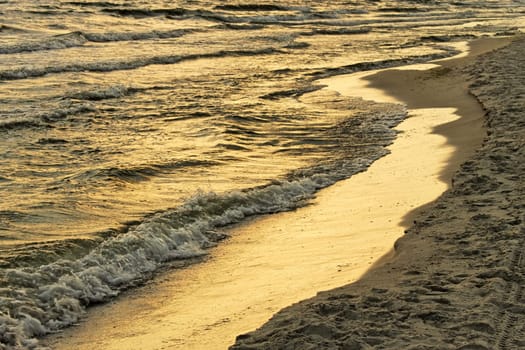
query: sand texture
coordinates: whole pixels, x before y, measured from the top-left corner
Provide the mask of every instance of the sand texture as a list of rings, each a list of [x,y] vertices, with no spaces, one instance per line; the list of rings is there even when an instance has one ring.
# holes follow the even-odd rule
[[[452,187],[436,201],[418,213],[411,228],[395,243],[395,254],[385,259],[355,283],[326,292],[282,310],[256,331],[239,336],[231,349],[345,349],[349,350],[372,349],[455,349],[470,350],[525,349],[525,244],[525,111],[525,38],[517,38],[508,46],[480,57],[477,62],[466,69],[471,81],[470,91],[480,101],[486,112],[487,137],[478,152],[455,173]]]
[[[503,45],[509,40],[477,40],[469,45],[469,55],[432,64],[433,70],[423,70],[421,65],[338,76],[320,81],[328,87],[319,93],[303,97],[317,99],[340,98],[338,94],[363,97],[371,100],[406,104],[410,116],[395,128],[399,135],[389,147],[390,154],[374,162],[368,170],[320,191],[310,205],[291,211],[257,218],[228,229],[229,239],[214,249],[205,263],[165,272],[143,287],[121,296],[110,303],[90,310],[79,326],[47,338],[44,343],[55,349],[171,349],[225,349],[235,341],[235,336],[255,329],[279,310],[295,302],[315,296],[318,291],[332,289],[355,281],[365,273],[373,263],[391,249],[423,205],[434,200],[450,187],[451,174],[479,148],[485,134],[483,127],[483,111],[476,99],[468,94],[464,75],[458,74],[462,66],[478,54]]]
[[[459,96],[458,91],[447,89],[450,108],[409,109],[410,116],[395,127],[399,137],[388,147],[390,154],[376,161],[365,171],[320,191],[308,205],[293,211],[259,217],[227,229],[230,238],[212,250],[206,262],[181,269],[167,271],[139,289],[121,296],[111,303],[91,309],[78,327],[71,328],[46,340],[53,349],[140,349],[145,350],[168,349],[225,349],[235,341],[235,336],[255,329],[279,310],[293,303],[316,295],[319,290],[327,290],[356,281],[375,261],[388,252],[407,227],[403,219],[408,212],[439,197],[449,186],[450,178],[443,179],[443,169],[459,166],[449,161],[457,146],[463,150],[479,147],[483,138],[482,125],[483,110],[472,96]],[[347,94],[360,93],[375,101],[391,100],[400,103],[380,90],[365,86],[370,83],[359,76],[376,74],[372,71],[365,74],[338,77],[337,81],[325,81],[329,85],[322,95],[307,96],[323,101],[328,97],[340,99],[338,81],[342,80],[341,87],[354,86]],[[435,127],[450,124],[469,134],[460,145],[449,145],[444,135],[434,132]],[[456,109],[470,105],[473,113],[456,114]],[[463,157],[454,158],[466,160],[472,153],[462,152]]]
[[[231,238],[212,250],[206,262],[183,269],[165,271],[143,287],[121,296],[110,303],[91,309],[79,325],[47,338],[43,343],[54,349],[194,349],[225,349],[235,341],[235,336],[255,329],[279,310],[297,301],[315,296],[318,291],[332,289],[355,281],[369,269],[372,263],[388,252],[419,212],[421,206],[436,199],[450,187],[452,173],[479,148],[485,134],[483,127],[483,110],[475,98],[468,94],[464,74],[459,74],[464,64],[472,61],[476,55],[505,45],[509,40],[478,40],[469,44],[469,55],[431,64],[432,70],[421,70],[429,66],[415,65],[334,77],[320,81],[328,88],[303,98],[339,98],[339,94],[364,97],[371,100],[406,104],[410,116],[395,128],[400,134],[389,147],[390,154],[376,161],[365,171],[320,191],[309,205],[293,211],[259,217],[228,229]],[[282,330],[285,339],[272,343],[272,338],[263,333],[263,342],[254,348],[308,348],[297,329],[301,329],[307,333],[328,330],[324,335],[338,344],[336,334],[314,319],[307,312],[300,314],[306,317],[301,325],[286,321]],[[287,332],[296,332],[298,339],[288,342]],[[324,348],[323,343],[313,339],[311,348]],[[296,318],[293,307],[287,317]],[[335,313],[349,312],[344,307]],[[391,321],[386,318],[379,328]],[[355,289],[353,295],[363,295]]]

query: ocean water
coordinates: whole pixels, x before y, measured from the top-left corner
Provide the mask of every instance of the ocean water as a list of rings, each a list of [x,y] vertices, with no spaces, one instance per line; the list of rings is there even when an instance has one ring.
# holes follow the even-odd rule
[[[483,1],[377,1],[238,1],[225,3],[217,0],[136,0],[126,1],[0,0],[0,213],[0,349],[38,348],[38,337],[75,323],[89,305],[104,302],[125,290],[146,282],[159,269],[193,261],[226,237],[221,228],[251,216],[294,209],[306,203],[320,189],[366,169],[373,161],[387,154],[385,147],[397,136],[391,128],[407,116],[404,106],[343,97],[324,89],[316,80],[334,75],[432,60],[457,54],[454,43],[478,37],[510,35],[522,31],[525,0]]]

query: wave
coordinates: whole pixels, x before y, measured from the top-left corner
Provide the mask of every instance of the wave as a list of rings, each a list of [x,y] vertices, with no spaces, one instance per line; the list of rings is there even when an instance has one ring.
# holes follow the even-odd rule
[[[331,29],[333,28],[327,29],[313,29],[312,31],[308,32],[301,33],[302,36],[328,35],[349,35],[366,34],[371,32],[373,28],[367,27],[359,27],[355,28],[341,28]]]
[[[21,219],[30,218],[34,217],[34,215],[19,211],[7,210],[0,210],[0,219],[9,218],[9,219],[14,218]]]
[[[257,24],[262,25],[290,25],[294,24],[303,25],[307,21],[318,17],[312,14],[306,13],[271,15],[243,16],[239,16],[209,12],[201,12],[197,16],[212,21],[216,21],[224,23],[249,23],[253,25]]]
[[[121,97],[129,95],[136,92],[141,89],[130,88],[120,84],[116,85],[107,87],[95,87],[91,86],[88,90],[72,92],[67,94],[67,97],[73,99],[95,101],[102,100]]]
[[[413,13],[423,12],[427,12],[431,11],[427,8],[417,7],[381,7],[376,10],[376,11],[380,12],[384,12],[405,13]]]
[[[0,120],[0,131],[6,131],[19,129],[40,128],[47,128],[52,127],[52,124],[56,122],[64,119],[70,116],[88,112],[92,112],[96,110],[90,103],[83,103],[75,105],[68,103],[53,111],[39,112],[33,115],[27,115],[22,117],[10,118],[6,120]]]
[[[138,283],[156,270],[164,263],[172,260],[198,257],[205,254],[205,249],[214,245],[213,237],[220,237],[214,227],[236,222],[245,216],[294,208],[293,203],[308,197],[307,191],[297,184],[281,188],[273,186],[250,193],[237,192],[222,197],[215,194],[200,194],[191,199],[182,207],[174,211],[155,215],[127,232],[106,241],[85,256],[77,260],[62,260],[35,268],[25,268],[5,269],[4,281],[17,289],[1,290],[4,313],[0,315],[0,324],[4,331],[0,336],[0,343],[12,346],[20,344],[26,348],[35,343],[31,338],[53,331],[77,321],[86,306],[104,301],[116,295],[121,291]]]
[[[224,17],[220,11],[233,12],[273,12],[294,11],[302,14],[310,13],[310,8],[292,7],[270,4],[239,4],[231,5],[218,5],[213,8],[219,12],[200,9],[170,8],[147,9],[141,8],[123,8],[119,7],[107,8],[103,8],[102,12],[114,14],[125,17],[142,18],[164,16],[168,18],[174,18],[178,19],[192,17],[199,17],[207,19],[223,20],[228,21],[235,21],[236,16],[228,16]],[[284,18],[296,18],[291,16],[285,16]],[[249,17],[252,18],[259,18],[257,17]],[[274,16],[268,16],[271,18]]]
[[[48,124],[56,122],[64,119],[69,116],[89,112],[93,112],[97,109],[92,105],[88,103],[84,103],[75,105],[71,105],[69,104],[62,106],[58,109],[53,111],[45,112],[40,113],[36,115],[36,118]]]
[[[0,269],[8,269],[27,268],[31,266],[39,266],[49,264],[55,262],[61,258],[74,257],[79,258],[86,255],[97,246],[101,244],[104,239],[109,237],[113,237],[120,233],[124,232],[124,228],[117,230],[110,230],[99,233],[92,238],[87,238],[79,239],[75,238],[56,241],[51,241],[37,242],[22,244],[14,244],[6,249],[5,247],[0,247]],[[2,294],[0,289],[0,299]],[[2,343],[0,341],[0,348]]]
[[[219,5],[214,7],[215,9],[229,11],[267,11],[288,11],[292,9],[292,8],[284,6],[271,4],[237,4],[235,5]]]
[[[368,62],[364,62],[338,67],[325,69],[309,73],[308,74],[313,81],[333,76],[348,74],[360,71],[364,71],[406,65],[420,63],[424,63],[430,61],[450,57],[459,54],[460,51],[451,47],[444,46],[439,48],[443,52],[439,53],[414,56],[410,56],[398,59],[390,59]],[[282,96],[287,96],[286,92],[282,92]],[[280,98],[280,95],[276,95],[276,98]]]
[[[147,17],[155,16],[198,17],[221,23],[226,28],[234,30],[256,30],[267,24],[275,24],[292,25],[297,22],[301,25],[304,21],[319,18],[330,18],[336,20],[331,22],[318,22],[312,21],[308,23],[323,26],[342,26],[337,29],[318,28],[309,32],[300,33],[305,36],[320,35],[342,35],[363,34],[372,30],[364,25],[376,23],[384,23],[384,20],[371,21],[343,21],[337,20],[342,13],[330,14],[312,12],[308,9],[287,7],[278,5],[220,5],[215,8],[230,11],[269,11],[277,11],[294,10],[299,12],[293,14],[281,15],[241,16],[229,15],[224,13],[201,10],[189,10],[180,8],[169,9],[118,8],[102,6],[104,12],[116,13],[122,16]],[[100,42],[130,41],[177,38],[202,29],[175,29],[173,30],[159,30],[140,32],[104,32],[100,33],[79,31],[48,37],[38,40],[7,45],[0,47],[0,54],[9,54],[47,50],[56,50],[82,46],[89,42]],[[14,31],[18,28],[1,25],[0,31]],[[414,22],[414,19],[397,19],[392,23],[407,22]],[[459,14],[452,15],[440,16],[439,19],[458,18]],[[110,3],[100,3],[109,6]],[[469,18],[468,14],[462,17]],[[388,9],[395,12],[396,9]],[[342,11],[346,13],[350,11]]]
[[[133,8],[121,8],[118,7],[114,8],[103,8],[102,11],[103,12],[114,14],[125,17],[127,16],[137,18],[155,17],[159,16],[174,17],[184,17],[196,13],[196,11],[184,9],[185,8],[163,8],[155,9]]]
[[[123,97],[148,90],[154,90],[158,91],[163,90],[169,90],[173,88],[170,86],[164,86],[160,85],[143,88],[126,86],[121,84],[115,84],[117,85],[104,86],[90,85],[88,90],[79,90],[66,93],[66,98],[75,100],[96,101]],[[189,114],[188,118],[211,116],[203,112],[194,112]],[[176,120],[177,118],[172,119]]]
[[[250,149],[246,147],[231,143],[218,143],[215,147],[228,150],[241,151],[249,151]]]
[[[321,70],[307,73],[311,82],[328,77],[353,73],[360,71],[365,71],[384,68],[427,62],[452,56],[460,52],[450,47],[442,47],[443,52],[441,53],[407,57],[399,59],[391,59],[368,62],[362,62],[354,64],[332,68],[328,68]],[[307,93],[313,92],[321,89],[325,86],[316,84],[318,85],[307,85],[292,89],[275,91],[259,97],[267,100],[278,100],[284,98],[298,98]],[[272,71],[276,74],[284,74],[289,73],[290,69]]]
[[[223,23],[221,27],[232,30],[259,30],[265,27],[261,24],[254,24],[242,23],[238,24],[232,23]]]
[[[40,138],[37,142],[38,144],[43,145],[57,145],[66,144],[70,143],[67,140],[58,138]]]
[[[19,129],[34,128],[38,128],[43,126],[44,125],[40,122],[29,118],[16,118],[7,120],[3,121],[0,121],[0,131],[5,131]]]
[[[317,91],[325,87],[324,85],[310,85],[312,86],[307,86],[295,89],[285,90],[273,92],[265,95],[261,96],[262,99],[273,100],[277,100],[283,98],[297,98],[307,93]]]
[[[24,32],[24,30],[13,26],[3,25],[5,24],[0,24],[0,32],[15,33]],[[2,3],[1,1],[0,4]]]
[[[291,22],[300,22],[309,19],[323,17],[321,14],[313,12],[308,8],[298,7],[289,7],[278,5],[236,4],[238,5],[218,5],[214,9],[219,11],[212,11],[199,9],[193,10],[181,8],[163,8],[155,9],[133,8],[103,8],[102,11],[124,17],[143,18],[165,16],[163,17],[174,19],[183,19],[193,17],[197,17],[211,21],[229,23],[277,24]],[[242,11],[247,12],[270,12],[259,15],[238,15],[237,13]],[[285,12],[294,12],[295,13],[279,14],[272,14],[271,12]]]
[[[59,181],[73,182],[100,181],[119,181],[129,183],[135,183],[149,180],[151,178],[166,173],[185,168],[204,167],[212,167],[220,164],[221,163],[210,161],[188,160],[154,164],[125,167],[112,167],[88,170],[65,178]]]
[[[64,4],[72,5],[76,6],[85,7],[117,7],[120,5],[116,3],[101,1],[103,2],[85,2],[71,1],[69,2],[64,2]]]
[[[471,34],[453,34],[449,35],[436,35],[424,36],[420,37],[420,40],[424,42],[424,41],[435,42],[450,42],[460,40],[472,40],[476,38],[476,36]]]
[[[39,40],[8,45],[0,47],[0,54],[10,54],[26,52],[64,49],[68,48],[82,46],[88,42],[99,42],[132,41],[158,39],[165,39],[182,37],[193,30],[185,29],[177,29],[162,31],[158,30],[142,32],[117,32],[95,33],[77,31],[69,33],[57,35]]]
[[[29,42],[19,43],[12,45],[8,45],[0,47],[0,54],[11,54],[16,53],[36,51],[43,50],[50,50],[63,49],[73,47],[82,46],[87,40],[82,34],[81,32],[74,32],[66,34],[59,35],[48,38],[42,41],[35,41]]]
[[[7,283],[17,288],[1,291],[5,313],[0,316],[0,324],[5,330],[0,337],[0,343],[13,346],[19,343],[25,346],[32,344],[31,338],[45,334],[76,322],[86,306],[104,301],[117,295],[121,291],[138,283],[149,276],[164,263],[176,259],[187,259],[204,255],[206,249],[214,245],[213,237],[222,236],[217,234],[215,228],[231,223],[237,222],[247,216],[291,209],[296,207],[300,201],[310,198],[314,190],[326,184],[319,178],[319,183],[308,181],[275,185],[250,192],[238,192],[223,196],[212,194],[200,194],[190,200],[182,207],[174,211],[156,215],[125,233],[106,241],[82,258],[77,260],[62,260],[36,268],[6,269],[4,277]]]
[[[130,70],[155,64],[165,65],[174,64],[185,61],[208,58],[243,56],[267,55],[282,52],[274,47],[268,47],[254,50],[223,50],[215,52],[185,55],[178,55],[156,56],[128,61],[112,62],[102,62],[73,64],[65,66],[51,66],[38,68],[30,67],[24,67],[13,70],[8,70],[0,71],[0,80],[15,80],[39,77],[49,74],[90,71],[91,72],[106,72],[120,70]]]
[[[375,160],[389,152],[383,147],[395,138],[395,133],[391,128],[399,123],[406,115],[406,111],[400,107],[390,109],[370,120],[374,126],[372,138],[380,134],[381,143],[368,148],[362,156],[343,157],[338,160],[317,164],[311,168],[291,174],[288,180],[275,181],[265,186],[221,194],[213,193],[197,193],[177,208],[154,214],[139,222],[130,224],[126,230],[109,232],[103,240],[84,243],[80,241],[67,242],[75,247],[77,256],[72,256],[70,247],[63,251],[69,255],[49,262],[49,254],[39,259],[32,257],[25,262],[19,261],[17,267],[5,268],[0,271],[0,279],[10,288],[0,288],[0,343],[8,347],[19,346],[29,348],[38,346],[35,338],[75,323],[89,305],[106,301],[122,291],[145,282],[159,269],[180,260],[197,259],[205,255],[208,248],[228,236],[220,231],[227,225],[239,222],[251,216],[292,210],[306,204],[318,190],[366,169]],[[184,166],[189,164],[174,163],[133,169],[133,175],[149,175],[150,168]],[[128,170],[111,168],[104,171],[105,175],[128,177]],[[337,127],[340,132],[354,128],[355,120],[347,124],[343,123]],[[46,262],[40,265],[34,264],[34,260]],[[41,252],[47,250],[38,248],[32,251]]]
[[[194,31],[185,29],[174,29],[176,30],[159,31],[159,30],[148,32],[132,32],[110,33],[83,33],[83,36],[88,40],[94,42],[101,42],[124,41],[146,40],[153,39],[158,39],[177,38]]]
[[[212,114],[208,112],[198,111],[194,111],[196,112],[189,112],[182,116],[172,117],[163,118],[163,121],[168,122],[172,122],[186,120],[192,119],[207,118],[212,116]]]

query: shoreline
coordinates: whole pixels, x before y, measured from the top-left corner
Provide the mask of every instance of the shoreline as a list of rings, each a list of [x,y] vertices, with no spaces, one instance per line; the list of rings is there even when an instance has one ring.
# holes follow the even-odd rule
[[[412,192],[405,188],[399,188],[397,192],[385,194],[395,181],[384,188],[379,187],[377,177],[372,178],[374,169],[378,167],[375,176],[392,177],[396,171],[401,178],[410,175],[398,173],[406,165],[387,163],[403,161],[405,151],[397,139],[391,147],[401,147],[391,152],[400,155],[398,161],[389,155],[377,161],[367,171],[321,191],[312,205],[290,213],[282,213],[254,219],[231,230],[232,238],[213,250],[210,261],[183,270],[164,273],[151,284],[102,306],[88,310],[88,316],[79,327],[67,329],[61,334],[46,339],[56,349],[101,347],[107,349],[117,349],[127,345],[141,346],[142,350],[173,347],[219,349],[231,344],[235,335],[253,329],[281,308],[314,295],[320,289],[330,289],[356,280],[370,268],[371,262],[379,258],[392,247],[395,241],[408,226],[407,211],[436,198],[447,188],[446,183],[436,187],[432,182],[447,179],[442,170],[452,166],[446,162],[453,149],[444,147],[445,138],[434,133],[436,139],[429,150],[439,153],[442,160],[437,165],[433,158],[424,168],[437,166],[434,178],[430,182],[419,185],[420,192],[428,192],[429,187],[434,186],[435,193],[428,198],[400,209],[395,200],[401,193]],[[362,230],[368,220],[372,225],[365,229],[379,233],[372,244],[364,235],[347,242],[348,248],[359,243],[367,248],[360,252],[354,248],[352,259],[343,257],[350,252],[339,247],[346,235],[348,205],[354,208],[361,207],[364,200],[377,202],[388,196],[394,199],[391,205],[381,205],[369,210],[368,214],[356,213],[360,221],[354,224]],[[418,145],[413,135],[426,129],[421,137],[424,141],[431,137],[433,126],[439,124],[442,116],[434,114],[408,118],[401,127],[403,134],[397,138]],[[237,309],[229,303],[232,295],[242,298],[236,291],[245,288],[247,282],[254,291],[264,288],[268,278],[282,291],[277,295],[273,288],[259,299],[234,301],[242,306]],[[306,235],[299,237],[293,251],[274,251],[265,255],[257,251],[266,247],[264,240],[282,240],[277,245],[294,246],[282,231],[303,234],[307,226]],[[298,259],[323,255],[329,256],[286,275],[284,271],[287,266],[293,266]],[[303,287],[290,291],[288,287],[282,292],[284,284],[304,274],[317,276],[311,279],[303,278]],[[211,302],[204,314],[194,314],[194,304],[207,297]],[[398,210],[401,223],[392,222],[391,209]],[[466,143],[481,142],[482,135],[479,124],[475,138]],[[424,162],[425,151],[420,150],[419,158],[409,160],[413,163]],[[428,180],[430,174],[412,173],[415,179]],[[329,231],[328,239],[320,240],[316,236],[322,231]],[[338,219],[332,218],[334,208],[340,208]],[[391,231],[392,226],[399,227],[398,231],[386,235],[384,231]],[[338,197],[354,198],[352,205]],[[369,198],[372,188],[377,191],[373,200]],[[296,246],[309,240],[310,247]],[[203,340],[203,331],[213,335]],[[231,269],[242,267],[241,275]],[[361,193],[350,192],[356,188],[363,188]],[[312,272],[312,266],[320,266],[317,272]],[[364,188],[357,181],[370,184]],[[443,129],[441,133],[447,134],[451,130]],[[471,117],[482,111],[470,112]],[[240,257],[235,254],[241,251],[245,254]],[[188,329],[178,332],[188,323]],[[282,276],[275,278],[275,270]],[[342,256],[334,257],[337,250]],[[458,95],[458,101],[466,98]],[[408,186],[417,186],[409,181]],[[468,154],[462,149],[463,157]],[[193,323],[199,317],[203,319]],[[224,335],[231,334],[231,339]],[[213,286],[205,289],[207,284]]]
[[[525,154],[523,113],[525,105],[523,98],[525,77],[520,67],[524,64],[525,40],[522,36],[514,39],[508,46],[484,55],[466,69],[471,84],[470,91],[483,106],[486,116],[487,136],[479,150],[454,173],[452,188],[434,202],[422,208],[416,215],[409,214],[414,223],[403,237],[396,242],[394,251],[378,263],[355,283],[325,292],[282,310],[256,331],[238,336],[231,350],[266,349],[402,349],[479,350],[518,349],[524,347],[525,294],[522,287],[525,276],[525,219],[523,215],[525,192],[524,170]],[[439,132],[451,132],[451,124],[438,128]]]

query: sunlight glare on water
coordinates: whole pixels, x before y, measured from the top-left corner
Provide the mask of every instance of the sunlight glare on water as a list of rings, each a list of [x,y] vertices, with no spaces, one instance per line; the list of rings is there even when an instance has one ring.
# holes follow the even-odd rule
[[[523,3],[515,1],[458,2],[450,1],[354,1],[309,2],[304,0],[255,2],[239,1],[229,5],[219,1],[116,1],[0,0],[0,198],[0,285],[0,326],[9,325],[1,344],[12,342],[31,344],[32,338],[75,322],[85,306],[102,301],[143,280],[169,260],[198,257],[223,237],[215,229],[254,215],[290,210],[306,203],[318,190],[365,169],[388,151],[384,148],[396,137],[393,128],[406,116],[402,105],[376,103],[323,91],[319,79],[352,72],[426,62],[456,54],[456,44],[475,37],[513,34],[523,29]],[[40,326],[21,331],[26,314]]]

